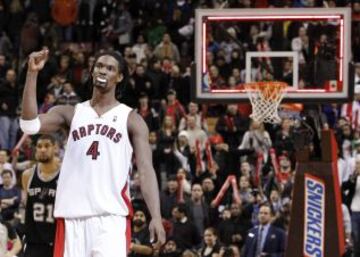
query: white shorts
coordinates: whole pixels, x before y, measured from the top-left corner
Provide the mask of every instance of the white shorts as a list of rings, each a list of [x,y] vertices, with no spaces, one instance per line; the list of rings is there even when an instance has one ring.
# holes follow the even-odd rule
[[[105,216],[94,216],[94,217],[58,220],[57,228],[54,251],[54,257],[127,257],[127,248],[131,239],[130,228],[130,223],[126,217],[111,215]]]

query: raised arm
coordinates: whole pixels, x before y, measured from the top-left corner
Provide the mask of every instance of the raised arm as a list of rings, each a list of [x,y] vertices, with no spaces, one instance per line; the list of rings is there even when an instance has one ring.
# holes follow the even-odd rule
[[[148,140],[149,131],[146,124],[140,115],[133,111],[129,114],[128,123],[128,129],[135,155],[137,168],[140,176],[140,181],[141,191],[152,218],[149,226],[150,234],[150,239],[153,243],[155,236],[157,241],[155,247],[159,247],[165,243],[165,232],[162,224],[162,220],[160,210],[160,204],[158,184],[156,180],[156,177],[152,162],[152,152]]]
[[[31,134],[56,132],[62,125],[70,125],[74,112],[74,106],[57,106],[51,109],[49,113],[38,115],[38,110],[36,94],[36,88],[38,73],[44,66],[48,57],[48,50],[43,50],[38,52],[34,52],[29,55],[28,67],[22,101],[22,112],[20,122],[20,126],[24,133]]]

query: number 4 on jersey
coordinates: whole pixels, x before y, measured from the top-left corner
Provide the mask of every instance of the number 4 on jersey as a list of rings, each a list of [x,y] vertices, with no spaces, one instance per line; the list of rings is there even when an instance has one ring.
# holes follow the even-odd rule
[[[97,158],[100,154],[99,150],[98,152],[99,141],[93,141],[93,142],[87,151],[86,155],[91,155],[93,160],[96,160]]]

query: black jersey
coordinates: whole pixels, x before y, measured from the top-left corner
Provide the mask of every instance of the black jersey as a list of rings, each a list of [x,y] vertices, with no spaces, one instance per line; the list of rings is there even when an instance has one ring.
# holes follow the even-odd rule
[[[59,176],[59,172],[54,173],[54,176],[46,181],[39,176],[40,172],[37,164],[34,170],[32,178],[30,178],[27,194],[25,229],[26,242],[31,243],[42,243],[51,244],[54,242],[56,223],[53,215],[55,198],[57,185],[57,181]]]

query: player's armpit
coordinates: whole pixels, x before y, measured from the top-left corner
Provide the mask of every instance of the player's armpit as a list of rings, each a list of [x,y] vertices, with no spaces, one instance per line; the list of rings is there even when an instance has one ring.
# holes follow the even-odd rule
[[[60,105],[54,107],[50,109],[48,113],[43,114],[39,115],[40,120],[41,124],[40,133],[50,133],[55,132],[64,126],[68,126],[69,127],[71,123],[71,121],[74,115],[74,111],[75,107],[74,106],[66,105]]]

